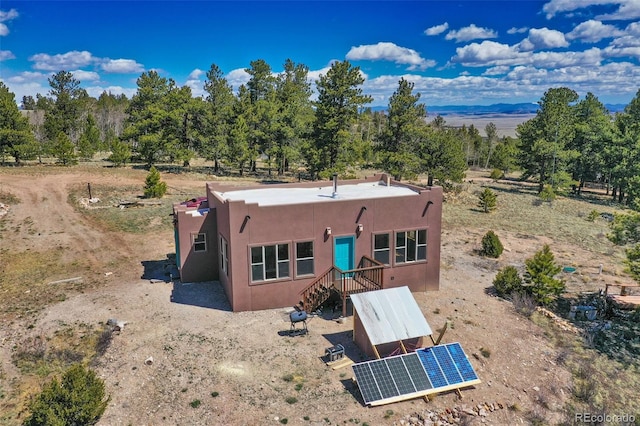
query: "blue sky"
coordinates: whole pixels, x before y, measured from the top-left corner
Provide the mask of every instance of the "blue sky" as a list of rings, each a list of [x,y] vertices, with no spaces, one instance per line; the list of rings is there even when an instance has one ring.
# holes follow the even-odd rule
[[[22,95],[49,94],[48,77],[61,70],[71,71],[91,96],[99,96],[104,90],[131,96],[136,92],[136,80],[142,72],[154,70],[201,95],[206,72],[215,62],[235,88],[247,81],[245,70],[252,60],[264,59],[277,74],[287,58],[308,65],[312,82],[327,71],[332,61],[347,60],[360,67],[366,79],[362,89],[374,98],[373,106],[386,106],[401,77],[413,82],[425,105],[486,105],[494,103],[538,102],[548,88],[565,86],[576,90],[582,98],[588,92],[594,93],[602,102],[627,104],[640,88],[640,0],[606,0],[396,1],[286,1],[282,2],[260,1],[50,1],[4,0],[0,4],[0,78],[21,102]]]

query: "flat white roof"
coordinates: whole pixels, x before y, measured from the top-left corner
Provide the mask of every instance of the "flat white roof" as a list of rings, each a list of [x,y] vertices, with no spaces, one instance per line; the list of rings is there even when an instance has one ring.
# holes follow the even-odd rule
[[[372,345],[377,345],[431,335],[432,331],[417,303],[407,286],[399,287],[354,294],[350,296],[356,312]]]
[[[317,187],[298,188],[270,186],[257,189],[236,190],[223,192],[213,191],[221,198],[228,201],[244,201],[249,204],[257,204],[261,206],[267,206],[335,201],[395,197],[413,195],[419,195],[416,191],[404,186],[388,186],[381,181],[352,184],[338,184],[336,197],[333,196],[333,184],[328,185],[324,184]]]

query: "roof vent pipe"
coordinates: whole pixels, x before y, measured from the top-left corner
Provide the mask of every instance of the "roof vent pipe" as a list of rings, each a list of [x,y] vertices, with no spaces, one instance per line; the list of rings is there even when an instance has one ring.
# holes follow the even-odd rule
[[[337,187],[338,183],[337,178],[337,173],[334,173],[333,176],[333,189],[332,198],[336,198],[337,194]]]

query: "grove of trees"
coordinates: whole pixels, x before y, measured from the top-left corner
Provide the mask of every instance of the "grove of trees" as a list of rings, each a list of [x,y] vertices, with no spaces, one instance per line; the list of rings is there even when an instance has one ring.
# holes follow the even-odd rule
[[[538,192],[553,193],[572,187],[578,194],[586,182],[600,182],[614,200],[640,210],[640,90],[622,112],[612,115],[593,93],[589,93],[582,99],[569,87],[550,88],[540,99],[537,115],[517,127],[517,138],[500,137],[493,122],[486,125],[484,138],[475,126],[449,127],[441,116],[427,121],[427,109],[411,81],[401,78],[384,111],[369,108],[372,98],[363,92],[364,77],[359,68],[346,61],[336,62],[315,83],[317,96],[315,100],[307,66],[287,59],[281,73],[275,73],[263,59],[251,61],[246,71],[250,80],[234,90],[218,66],[213,63],[206,75],[203,97],[194,97],[190,88],[152,71],[142,73],[137,80],[137,92],[130,98],[105,92],[97,99],[90,97],[70,71],[60,71],[49,78],[49,94],[23,97],[22,106],[29,118],[18,109],[13,94],[0,82],[0,154],[3,164],[12,159],[17,164],[49,156],[66,166],[90,159],[98,152],[109,152],[108,159],[117,167],[135,160],[149,167],[161,163],[177,163],[186,167],[197,157],[213,162],[213,170],[242,174],[255,171],[258,163],[270,174],[302,174],[311,179],[326,178],[334,173],[347,176],[360,167],[371,167],[386,171],[399,180],[426,174],[429,183],[461,182],[468,167],[491,168],[507,173],[520,169],[523,178],[538,182]]]

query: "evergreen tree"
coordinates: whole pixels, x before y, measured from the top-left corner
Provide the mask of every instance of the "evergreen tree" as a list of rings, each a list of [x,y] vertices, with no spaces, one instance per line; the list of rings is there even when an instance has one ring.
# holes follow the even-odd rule
[[[566,170],[569,163],[577,157],[575,150],[570,149],[570,142],[574,139],[575,127],[575,110],[573,105],[578,99],[577,93],[569,88],[550,88],[539,102],[540,108],[535,117],[517,126],[517,133],[521,141],[519,164],[523,170],[523,179],[531,177],[537,177],[539,184],[538,192],[542,191],[545,184],[550,184],[555,187],[557,182],[554,180],[556,173]]]
[[[163,134],[164,128],[164,123],[167,118],[166,99],[171,87],[172,83],[159,75],[156,71],[150,71],[141,75],[137,80],[138,90],[132,98],[127,109],[127,124],[122,135],[123,140],[131,140],[136,152],[140,155],[147,165],[150,166],[165,158],[167,149],[167,142]]]
[[[66,166],[69,165],[77,164],[77,155],[75,151],[75,147],[71,140],[64,132],[60,131],[57,136],[51,147],[51,152],[56,158],[59,162]]]
[[[145,183],[144,194],[145,198],[162,198],[166,193],[167,187],[166,183],[162,181],[159,171],[153,166],[152,166],[146,178]]]
[[[455,131],[448,129],[441,129],[426,125],[421,127],[421,132],[419,152],[421,163],[421,167],[420,171],[428,174],[428,186],[433,185],[434,179],[442,183],[449,182],[461,182],[464,177],[467,166],[465,159],[465,154]]]
[[[504,297],[509,296],[515,293],[519,293],[523,291],[523,281],[519,274],[517,269],[513,266],[509,265],[498,271],[493,281],[493,285],[499,296]]]
[[[498,258],[503,252],[504,248],[498,236],[492,231],[488,231],[483,237],[481,242],[482,244],[482,255],[494,258]]]
[[[78,149],[80,157],[87,160],[92,158],[94,156],[101,144],[100,137],[100,133],[94,118],[91,114],[88,114],[86,120],[83,132],[78,141]]]
[[[105,398],[105,388],[104,383],[93,371],[86,369],[80,364],[75,364],[67,370],[59,382],[55,377],[48,383],[44,385],[41,392],[29,405],[30,415],[23,422],[23,426],[41,426],[92,425],[96,424],[104,412],[110,400],[110,397]]]
[[[220,161],[227,155],[228,146],[227,143],[230,133],[230,128],[233,118],[233,108],[236,101],[231,86],[224,77],[222,71],[216,64],[212,64],[207,74],[207,79],[204,85],[204,89],[207,94],[205,99],[206,103],[207,113],[205,121],[206,131],[206,137],[200,149],[200,154],[206,159],[214,162],[214,171],[218,173]]]
[[[413,178],[420,169],[420,159],[418,153],[420,135],[420,128],[426,116],[426,108],[424,104],[419,104],[420,93],[413,94],[414,85],[403,78],[399,82],[399,87],[390,98],[388,108],[388,115],[387,126],[378,139],[379,141],[378,147],[379,151],[380,165],[383,170],[393,175],[395,179],[399,181],[404,177]]]
[[[77,139],[76,131],[80,128],[80,119],[82,115],[83,102],[88,96],[85,90],[80,87],[80,81],[74,78],[72,73],[67,71],[61,71],[49,77],[48,81],[51,88],[50,93],[53,99],[51,108],[46,109],[44,127],[47,138],[52,141],[55,140],[60,132],[65,133],[72,141]]]
[[[365,80],[358,67],[354,67],[347,61],[334,62],[326,75],[321,75],[316,84],[318,94],[313,131],[314,143],[305,154],[308,168],[314,178],[322,174],[326,178],[335,172],[341,172],[345,170],[346,164],[345,157],[349,155],[351,140],[350,130],[358,115],[358,109],[364,105],[372,101],[371,97],[363,94],[361,86]]]
[[[15,162],[19,165],[25,159],[34,158],[38,148],[28,122],[28,118],[22,115],[17,106],[14,100],[15,96],[4,83],[0,82],[0,155],[8,154],[14,157]]]
[[[115,167],[119,167],[124,165],[130,160],[131,154],[131,149],[127,143],[117,138],[114,138],[111,145],[111,154],[107,160],[110,161],[114,164]]]
[[[496,209],[497,204],[497,196],[494,191],[489,188],[485,188],[479,195],[479,207],[481,207],[486,214]]]
[[[545,244],[541,250],[535,253],[534,257],[525,261],[526,269],[524,275],[524,280],[527,285],[527,289],[539,304],[545,305],[549,304],[554,298],[562,293],[565,289],[565,282],[561,279],[554,278],[563,269],[555,263],[555,258],[548,245]]]
[[[310,97],[312,92],[308,78],[308,67],[302,64],[296,64],[288,58],[284,65],[284,71],[279,76],[276,83],[277,122],[274,128],[274,141],[271,153],[279,176],[288,170],[290,163],[299,161],[301,146],[308,137],[314,114]]]

